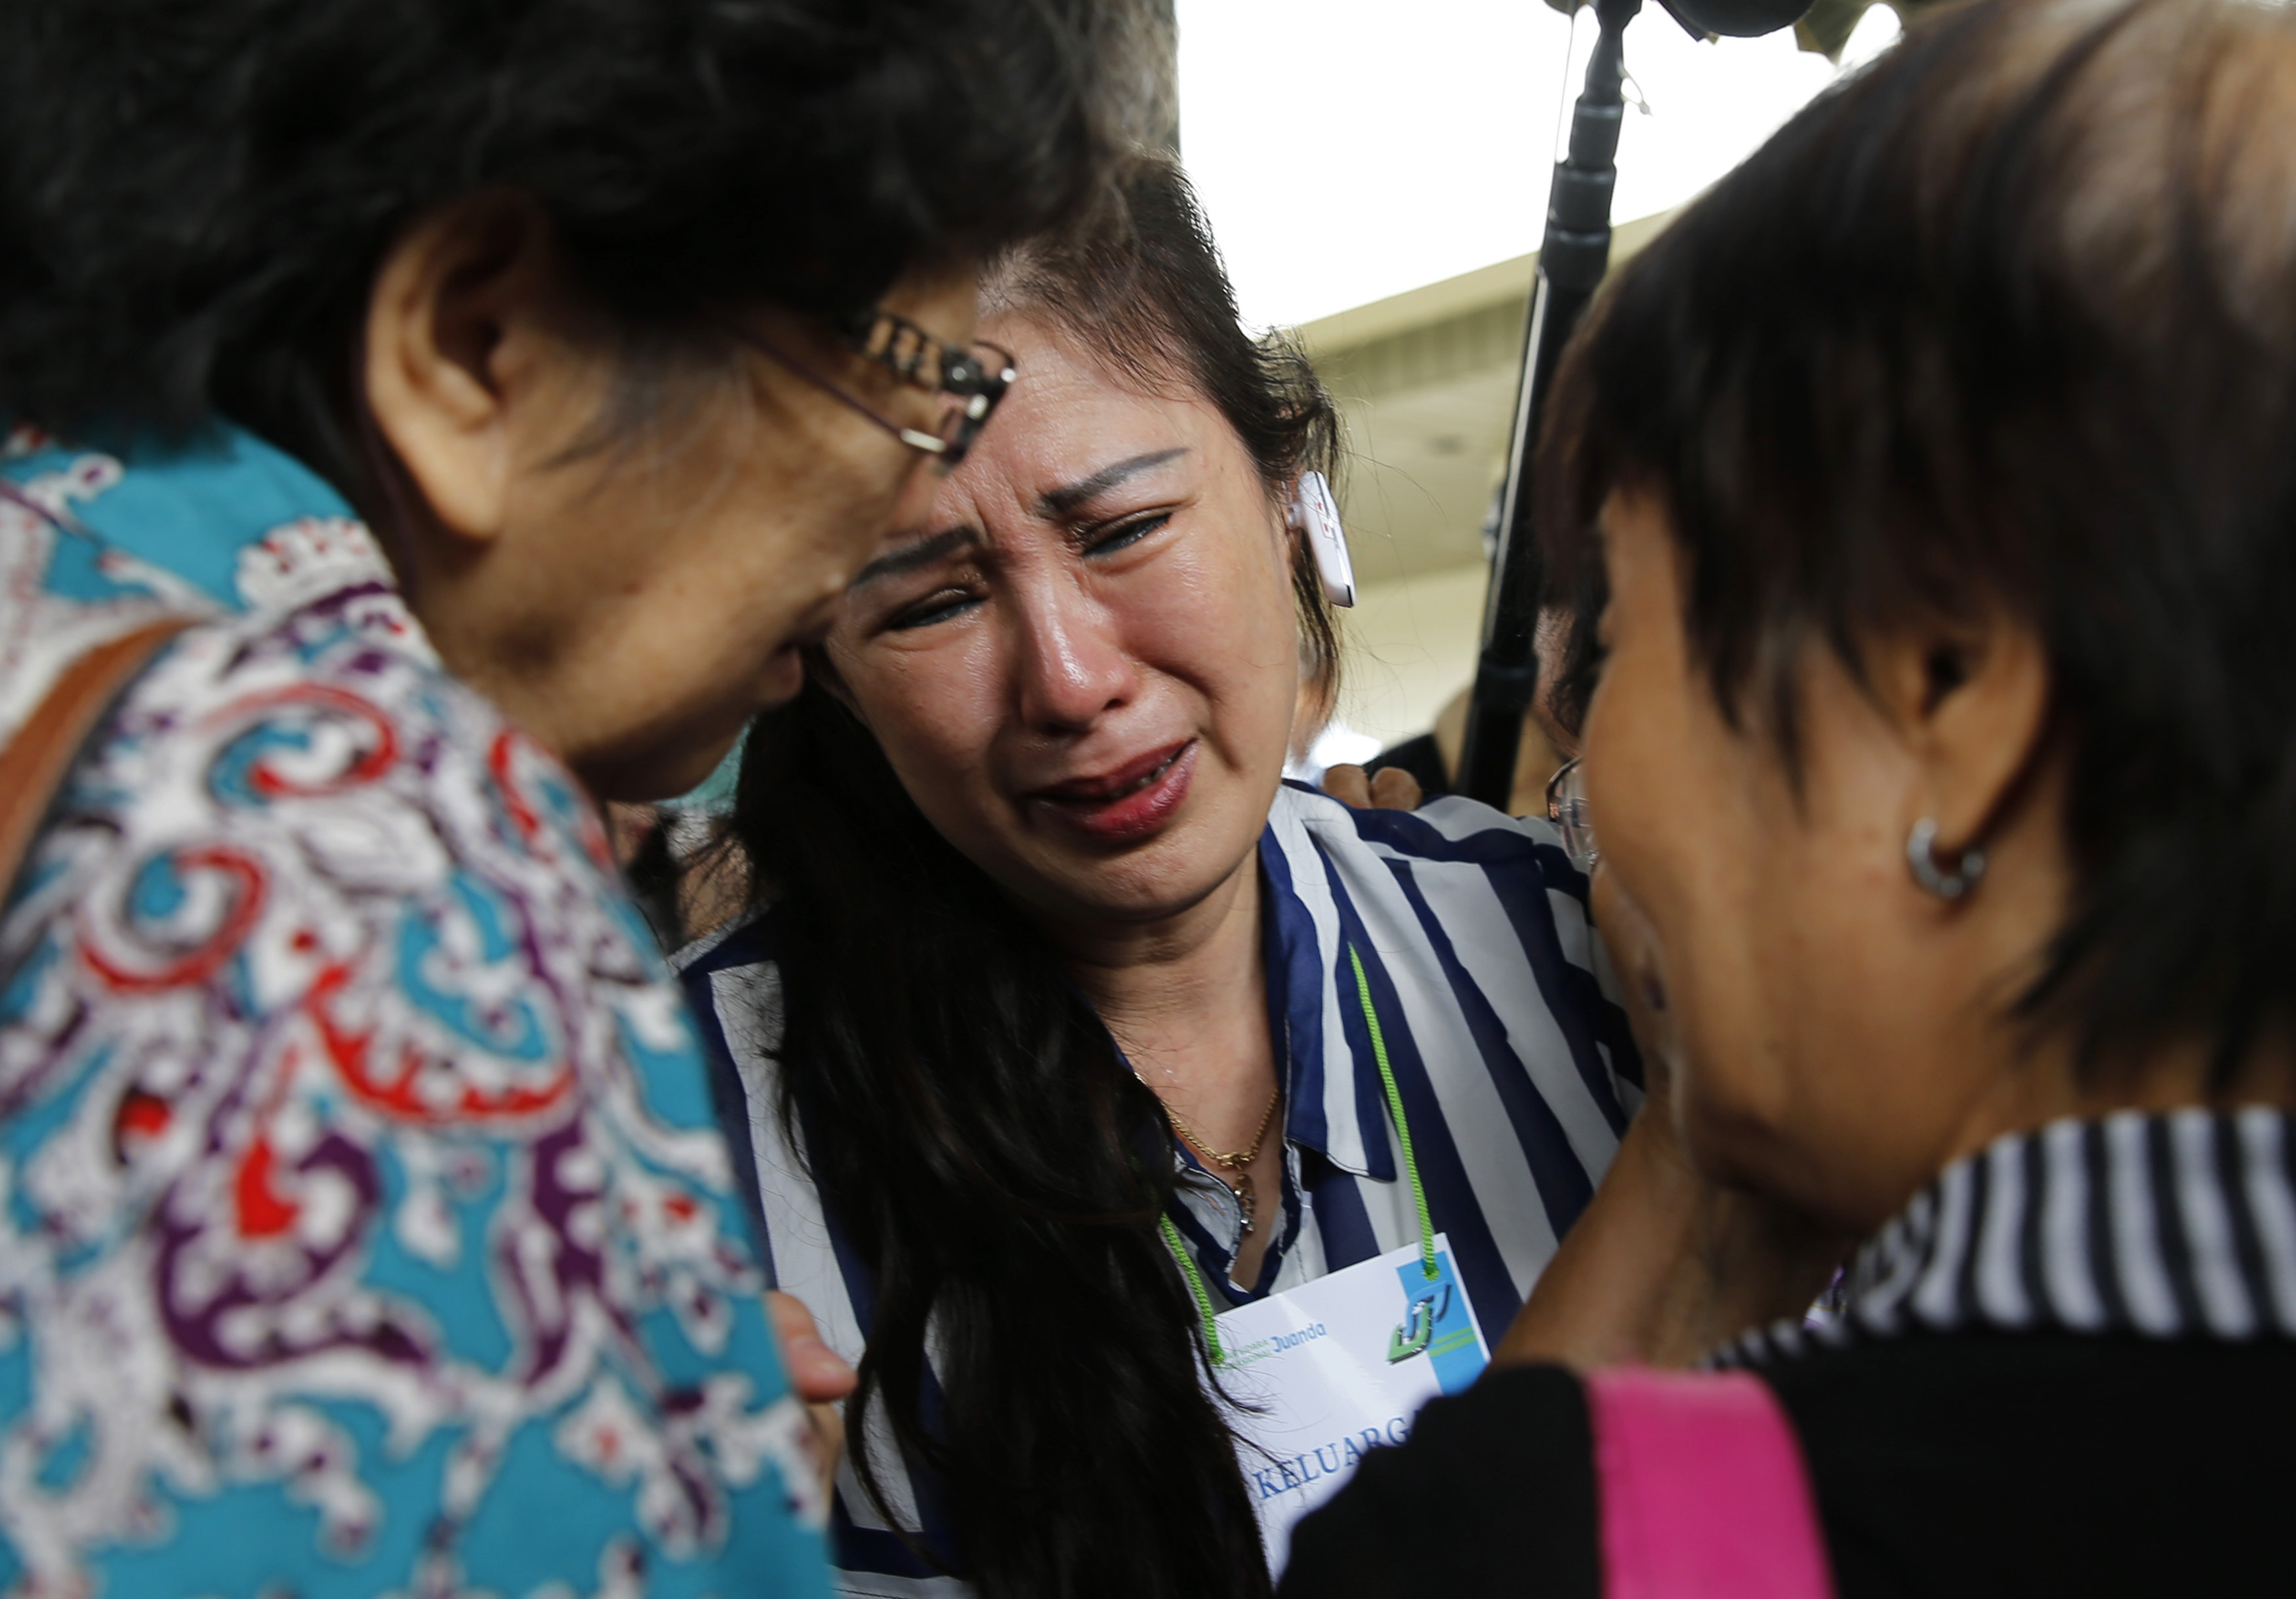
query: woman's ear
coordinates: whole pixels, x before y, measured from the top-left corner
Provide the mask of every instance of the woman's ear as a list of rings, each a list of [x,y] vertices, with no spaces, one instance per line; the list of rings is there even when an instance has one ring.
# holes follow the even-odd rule
[[[1921,772],[1906,828],[1924,817],[1936,822],[1939,856],[1981,845],[2043,755],[2052,686],[2046,652],[2032,627],[2003,612],[1976,625],[1911,628],[1880,652],[1873,681],[1908,737]]]
[[[1287,572],[1299,559],[1309,553],[1307,529],[1298,506],[1298,486],[1296,478],[1282,484],[1271,497],[1277,550]]]
[[[516,406],[541,387],[542,367],[566,347],[562,340],[540,338],[540,317],[555,285],[550,225],[537,205],[515,196],[485,193],[445,206],[417,221],[386,251],[371,292],[365,332],[364,397],[374,422],[438,526],[455,539],[483,543],[499,537],[506,524],[518,448]]]

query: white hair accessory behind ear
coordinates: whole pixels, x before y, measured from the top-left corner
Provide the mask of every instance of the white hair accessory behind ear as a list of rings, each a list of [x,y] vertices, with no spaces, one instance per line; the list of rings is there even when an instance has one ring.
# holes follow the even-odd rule
[[[1326,599],[1334,605],[1351,608],[1355,603],[1355,586],[1350,558],[1337,508],[1325,476],[1311,470],[1300,475],[1287,517],[1288,526],[1306,537],[1316,562]]]

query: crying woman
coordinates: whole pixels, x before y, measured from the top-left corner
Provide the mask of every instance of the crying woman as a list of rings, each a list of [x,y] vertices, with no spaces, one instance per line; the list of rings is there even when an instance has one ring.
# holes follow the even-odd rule
[[[1464,1306],[1495,1341],[1595,1188],[1639,1098],[1639,1069],[1586,914],[1587,882],[1548,825],[1449,798],[1414,813],[1357,809],[1282,779],[1300,705],[1328,705],[1338,661],[1333,621],[1298,509],[1336,453],[1332,406],[1296,354],[1246,337],[1201,216],[1177,171],[1150,168],[1113,227],[1020,250],[991,276],[980,337],[1013,356],[1021,378],[921,529],[883,546],[861,574],[798,700],[753,734],[736,822],[753,879],[750,916],[685,957],[686,981],[722,1030],[734,1074],[719,1086],[777,1278],[859,1370],[834,1533],[850,1592],[1007,1595],[1265,1594],[1267,1568],[1232,1433],[1240,1415],[1204,1382],[1213,1318],[1441,1233]]]

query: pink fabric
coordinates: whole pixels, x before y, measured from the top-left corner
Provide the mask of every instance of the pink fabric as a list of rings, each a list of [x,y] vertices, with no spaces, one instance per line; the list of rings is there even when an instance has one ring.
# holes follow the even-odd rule
[[[1606,1599],[1833,1599],[1830,1573],[1797,1439],[1766,1384],[1744,1373],[1684,1374],[1627,1367],[1595,1373],[1586,1382],[1595,1446]]]

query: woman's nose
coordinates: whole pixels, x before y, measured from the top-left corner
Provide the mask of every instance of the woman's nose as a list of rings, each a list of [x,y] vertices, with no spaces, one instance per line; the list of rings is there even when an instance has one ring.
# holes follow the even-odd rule
[[[1051,585],[1021,609],[1021,636],[1017,655],[1018,711],[1029,727],[1042,731],[1071,732],[1086,728],[1101,715],[1129,701],[1137,687],[1138,670],[1106,608],[1065,585]]]

